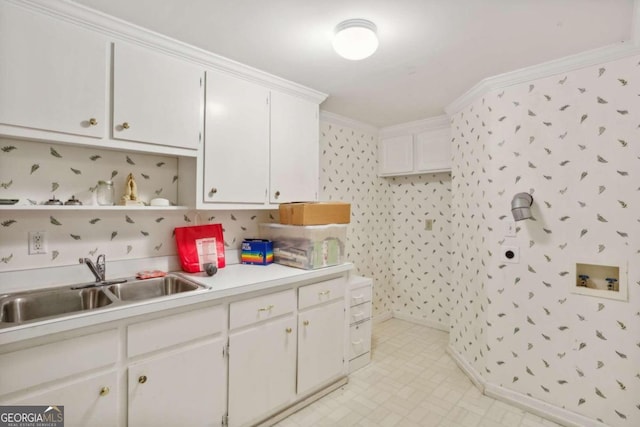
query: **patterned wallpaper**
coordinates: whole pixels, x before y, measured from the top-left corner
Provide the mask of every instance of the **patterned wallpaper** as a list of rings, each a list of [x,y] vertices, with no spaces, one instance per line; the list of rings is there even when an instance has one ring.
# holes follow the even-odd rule
[[[636,56],[512,87],[489,94],[452,117],[455,147],[453,183],[454,309],[450,342],[490,382],[613,426],[640,426],[640,230],[640,97],[640,57]],[[568,291],[575,282],[574,263],[616,264],[628,270],[629,302],[573,294]],[[519,191],[528,191],[534,196],[533,219],[517,223],[517,238],[504,238],[504,221],[510,219],[510,199]],[[520,246],[520,264],[503,264],[498,256],[501,243]]]
[[[175,227],[210,222],[221,222],[224,228],[225,244],[228,248],[238,248],[244,238],[258,236],[258,223],[272,221],[273,212],[257,211],[241,211],[233,212],[219,211],[201,212],[196,216],[196,211],[108,211],[104,210],[70,211],[0,211],[0,272],[38,267],[76,264],[79,258],[105,253],[108,260],[132,259],[176,254],[172,232]],[[148,201],[152,197],[164,197],[175,203],[177,191],[177,162],[175,158],[36,142],[0,139],[0,198],[18,198],[21,204],[40,204],[54,195],[64,202],[73,195],[86,205],[95,204],[95,192],[98,180],[113,179],[117,199],[123,194],[127,174],[133,173],[138,186],[140,199]],[[48,254],[28,255],[27,236],[28,231],[46,231],[48,236]]]
[[[447,173],[439,173],[389,178],[392,192],[393,247],[392,264],[393,308],[394,312],[416,320],[425,321],[429,324],[447,330],[450,323],[451,295],[451,175]],[[425,230],[425,222],[428,218],[433,220],[432,231]]]
[[[388,181],[377,177],[377,132],[322,120],[320,124],[320,200],[340,200],[351,203],[351,222],[348,230],[346,258],[355,264],[357,273],[374,279],[374,297],[373,306],[374,316],[391,311],[393,301],[391,284],[392,234],[392,196]]]

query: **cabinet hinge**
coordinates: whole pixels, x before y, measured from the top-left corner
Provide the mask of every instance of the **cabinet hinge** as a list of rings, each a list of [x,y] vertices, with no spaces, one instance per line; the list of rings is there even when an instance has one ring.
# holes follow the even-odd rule
[[[228,426],[228,416],[226,413],[224,416],[223,414],[221,421],[221,425],[224,427]]]
[[[200,87],[202,87],[202,78],[199,79],[200,83]]]
[[[266,99],[266,103],[268,106],[269,102],[269,97],[267,97]]]
[[[229,342],[227,342],[225,346],[224,344],[222,351],[223,357],[228,357],[229,355]]]
[[[203,141],[202,140],[202,132],[199,132],[199,142]]]

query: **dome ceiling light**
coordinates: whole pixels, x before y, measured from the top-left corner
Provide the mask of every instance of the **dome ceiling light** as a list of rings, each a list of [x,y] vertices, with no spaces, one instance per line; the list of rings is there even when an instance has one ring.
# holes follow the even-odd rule
[[[341,56],[350,60],[360,60],[368,57],[374,53],[378,48],[377,27],[373,22],[362,19],[349,19],[338,24],[335,29],[335,33],[333,41],[333,46],[336,52]]]

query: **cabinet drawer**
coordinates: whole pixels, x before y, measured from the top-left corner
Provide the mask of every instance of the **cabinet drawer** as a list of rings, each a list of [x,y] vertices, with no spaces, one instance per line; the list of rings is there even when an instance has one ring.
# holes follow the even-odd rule
[[[349,323],[352,324],[363,321],[363,320],[367,320],[371,318],[371,303],[367,302],[356,306],[352,306],[350,309],[350,319]]]
[[[298,305],[299,309],[303,309],[309,307],[328,301],[341,298],[344,298],[346,282],[346,280],[342,277],[325,281],[299,288],[299,296]]]
[[[351,326],[350,331],[350,354],[349,359],[355,358],[365,353],[370,351],[371,343],[371,320]]]
[[[132,357],[167,347],[221,332],[227,326],[224,306],[215,306],[138,323],[129,326],[127,331],[128,357]]]
[[[289,290],[237,302],[230,304],[230,329],[234,329],[293,312],[295,309],[295,290]]]
[[[370,285],[357,288],[350,291],[350,305],[353,306],[361,304],[365,302],[372,301],[372,286]]]
[[[118,357],[119,345],[119,339],[117,329],[107,331],[37,346],[5,354],[0,355],[0,395],[24,389],[115,363]]]

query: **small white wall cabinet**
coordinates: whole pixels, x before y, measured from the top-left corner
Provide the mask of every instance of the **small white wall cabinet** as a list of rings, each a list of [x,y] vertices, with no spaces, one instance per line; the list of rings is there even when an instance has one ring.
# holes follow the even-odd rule
[[[0,5],[0,124],[10,127],[0,129],[0,133],[19,135],[25,128],[98,138],[103,137],[108,126],[106,110],[108,55],[108,41],[100,35],[71,24],[67,24],[45,15],[27,10],[4,1]]]
[[[350,328],[349,339],[349,372],[352,372],[368,364],[371,359],[371,343],[372,285],[373,281],[368,278],[358,276],[350,277],[349,286],[349,298],[350,302],[349,319]]]
[[[305,394],[339,376],[345,373],[344,344],[345,312],[345,282],[343,278],[339,278],[299,288],[298,341],[298,363],[297,390],[298,394]]]
[[[271,203],[282,203],[296,201],[314,201],[318,199],[319,176],[319,110],[318,103],[309,101],[302,98],[276,91],[271,91],[271,138],[270,161],[270,193],[269,198]]]
[[[228,423],[230,427],[251,425],[267,416],[275,410],[293,401],[295,397],[296,365],[296,323],[294,315],[295,305],[295,290],[290,290],[230,304],[229,363],[228,414]]]
[[[202,122],[204,87],[204,72],[201,67],[153,51],[149,49],[117,41],[114,46],[113,129],[113,139],[119,139],[192,149],[197,149],[202,135]]]
[[[267,198],[269,157],[269,90],[265,87],[222,72],[207,70],[206,75],[206,134],[204,148],[204,168],[203,202],[208,203],[255,203],[264,204]]]
[[[379,145],[380,155],[379,174],[384,175],[407,174],[413,171],[413,135],[403,135],[389,138],[381,139]]]
[[[450,126],[446,115],[431,119],[380,129],[379,154],[379,176],[393,176],[440,172],[447,172],[451,170],[451,155]]]
[[[169,353],[131,365],[128,371],[128,427],[157,425],[219,426],[225,411],[226,377],[225,379],[226,362],[222,351],[224,347],[222,337],[190,348]]]

